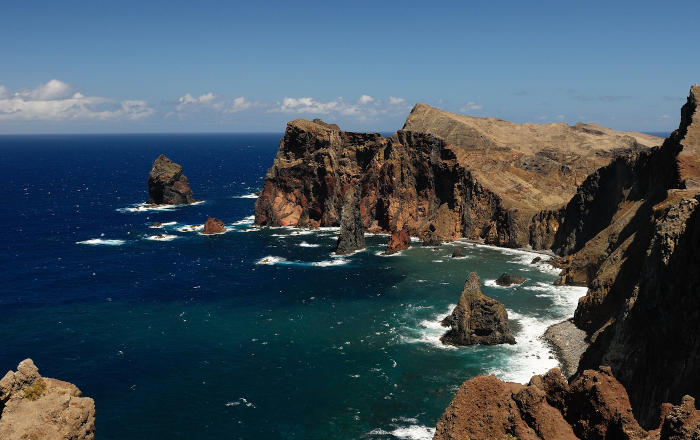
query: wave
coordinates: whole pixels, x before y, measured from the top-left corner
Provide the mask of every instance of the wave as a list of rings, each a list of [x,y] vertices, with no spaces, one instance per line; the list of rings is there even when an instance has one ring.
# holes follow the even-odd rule
[[[177,235],[159,234],[158,235],[148,236],[145,237],[145,239],[155,241],[171,241],[179,237]]]
[[[159,223],[155,223],[148,226],[150,227],[148,228],[157,229],[163,228],[167,226],[172,226],[177,224],[177,222],[173,221],[169,222]]]
[[[204,229],[204,225],[202,224],[196,224],[192,225],[185,225],[176,229],[177,231],[182,232],[196,232],[200,231]]]
[[[410,440],[431,440],[435,434],[436,429],[432,427],[414,424],[415,425],[401,426],[395,427],[389,431],[378,428],[369,432],[368,435],[373,436],[377,436],[387,438],[387,437]]]
[[[258,194],[256,193],[251,193],[247,194],[238,196],[234,196],[234,198],[245,199],[256,199],[258,198]]]
[[[350,260],[342,258],[333,258],[329,260],[325,260],[316,262],[307,262],[295,260],[289,260],[283,257],[269,255],[260,259],[255,262],[256,265],[290,265],[295,266],[318,267],[326,267],[341,266],[350,262]]]
[[[300,247],[304,247],[311,248],[320,247],[320,244],[307,243],[306,241],[303,241],[299,244],[297,245]]]
[[[249,225],[254,223],[255,217],[253,214],[242,219],[232,223],[230,224],[234,226],[245,225]]]
[[[403,255],[403,250],[392,254],[386,255],[385,256],[384,251],[379,251],[375,252],[376,257],[377,256],[384,257],[398,257]]]
[[[76,244],[94,245],[98,245],[119,246],[125,244],[126,242],[125,240],[117,239],[109,239],[95,238],[76,242]]]
[[[255,262],[256,265],[272,265],[289,263],[287,259],[283,257],[271,256],[267,256],[260,259]]]
[[[183,207],[197,205],[202,204],[206,201],[197,201],[190,204],[170,205],[155,205],[144,202],[130,205],[130,206],[122,208],[117,208],[116,211],[123,213],[143,212],[156,211],[171,211],[175,209]]]
[[[408,343],[420,343],[427,344],[436,348],[456,351],[457,347],[443,344],[439,339],[449,330],[441,325],[441,321],[450,314],[456,306],[456,304],[450,304],[444,312],[433,314],[430,318],[419,321],[416,328],[405,328],[414,335],[410,336],[405,336],[401,337],[401,341]]]
[[[312,262],[311,264],[312,266],[321,267],[327,267],[344,265],[350,262],[351,261],[343,258],[335,258],[331,260],[326,260],[318,262]]]

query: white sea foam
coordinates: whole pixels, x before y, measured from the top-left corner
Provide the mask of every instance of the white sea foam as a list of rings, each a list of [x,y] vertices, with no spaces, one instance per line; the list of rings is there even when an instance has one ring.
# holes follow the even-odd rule
[[[170,211],[181,207],[197,205],[204,203],[204,201],[197,201],[190,204],[170,205],[165,204],[163,205],[157,205],[149,204],[145,202],[134,204],[127,207],[121,208],[116,209],[116,211],[124,213],[140,212],[159,211]]]
[[[441,321],[452,312],[457,304],[452,304],[443,312],[437,313],[426,319],[419,322],[416,328],[405,328],[410,335],[402,336],[401,341],[408,343],[421,343],[430,345],[436,348],[451,350],[455,350],[456,347],[449,345],[445,345],[439,339],[446,333],[447,329],[441,325]]]
[[[396,257],[401,256],[403,255],[403,251],[399,251],[395,253],[387,255],[384,254],[384,251],[378,251],[374,253],[376,254],[375,255],[382,257]]]
[[[119,246],[125,244],[126,240],[116,239],[109,239],[96,238],[92,239],[81,241],[76,242],[76,244],[97,245]]]
[[[159,229],[168,226],[172,226],[177,224],[177,222],[173,221],[172,222],[158,223],[149,225],[149,228],[155,229]]]
[[[252,193],[248,194],[238,196],[233,197],[235,198],[246,199],[256,199],[258,198],[258,194],[256,193]]]
[[[159,234],[158,235],[148,236],[145,237],[145,239],[155,241],[171,241],[179,237],[177,235]]]
[[[302,247],[313,248],[321,246],[318,244],[312,243],[308,243],[305,241],[303,241],[297,246]]]
[[[288,263],[287,259],[283,257],[273,256],[270,255],[262,258],[256,261],[255,265],[272,265]]]
[[[185,225],[176,229],[177,231],[182,232],[196,232],[200,231],[204,229],[204,225],[202,224],[196,224],[192,225]]]
[[[350,262],[351,261],[343,258],[334,258],[331,260],[327,260],[316,262],[312,262],[311,264],[312,266],[321,267],[327,267],[344,265]]]
[[[484,280],[484,285],[489,287],[501,289],[512,289],[518,286],[520,285],[518,284],[512,284],[508,286],[504,286],[500,285],[497,284],[495,279]]]
[[[242,219],[232,223],[230,224],[236,226],[243,225],[249,225],[254,223],[255,217],[253,214]]]
[[[428,440],[432,439],[435,433],[436,429],[428,426],[418,425],[410,425],[408,426],[401,426],[394,428],[389,431],[378,428],[373,430],[368,433],[371,436],[379,436],[385,438],[390,436],[393,438],[409,440]]]

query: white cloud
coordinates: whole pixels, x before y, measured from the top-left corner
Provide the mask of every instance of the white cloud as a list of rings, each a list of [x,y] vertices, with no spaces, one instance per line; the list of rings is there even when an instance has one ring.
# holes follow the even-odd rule
[[[101,97],[89,97],[75,91],[72,86],[56,79],[52,79],[46,83],[40,85],[33,89],[27,89],[18,91],[13,94],[4,86],[0,86],[0,120],[45,120],[50,121],[92,119],[106,120],[111,119],[129,119],[133,120],[147,117],[154,113],[153,109],[149,107],[145,101],[135,100],[120,102]]]
[[[358,103],[361,105],[365,105],[374,102],[375,100],[373,97],[365,94],[364,94],[359,98]]]
[[[468,101],[460,110],[463,112],[476,111],[483,109],[483,106],[472,101]]]
[[[390,96],[388,99],[389,106],[390,105],[405,105],[406,101],[402,98]]]
[[[232,104],[226,111],[229,113],[233,113],[243,111],[257,105],[258,104],[253,102],[247,101],[245,97],[238,97],[233,100]]]
[[[189,114],[204,111],[213,111],[225,113],[235,113],[255,107],[261,106],[261,103],[248,101],[245,97],[237,97],[232,100],[223,98],[211,92],[195,97],[188,93],[178,99],[177,104],[175,109],[178,116],[183,117]],[[172,112],[167,115],[172,115]]]

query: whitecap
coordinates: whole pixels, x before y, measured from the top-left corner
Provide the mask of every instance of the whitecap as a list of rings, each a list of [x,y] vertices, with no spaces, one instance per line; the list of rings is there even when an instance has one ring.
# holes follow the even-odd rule
[[[258,198],[258,194],[256,193],[248,193],[250,194],[246,194],[238,196],[234,196],[234,198],[245,199],[256,199]]]
[[[168,226],[172,226],[177,224],[177,222],[173,221],[169,222],[161,223],[157,223],[149,225],[149,228],[155,229],[159,229]]]
[[[389,431],[379,428],[372,430],[368,434],[372,436],[380,436],[384,437],[389,436],[399,439],[414,440],[431,440],[435,434],[436,429],[432,427],[421,425],[410,425],[408,426],[400,426]]]
[[[497,284],[495,279],[484,280],[484,285],[489,287],[501,289],[511,289],[515,287],[519,286],[519,284],[512,284],[507,286],[503,285],[499,285]]]
[[[249,225],[254,223],[255,217],[253,214],[242,219],[232,223],[230,224],[234,226],[243,225]]]
[[[382,257],[396,257],[401,256],[403,255],[403,251],[399,251],[395,253],[387,255],[384,254],[384,251],[378,251],[374,253],[376,254],[375,255]]]
[[[255,265],[272,265],[288,263],[287,259],[283,257],[273,256],[266,256],[256,261]]]
[[[179,237],[177,235],[159,234],[158,235],[148,236],[145,237],[145,239],[155,241],[171,241]]]
[[[313,248],[321,246],[319,244],[309,243],[305,242],[307,241],[303,241],[297,246],[302,247]]]
[[[97,245],[119,246],[125,244],[126,240],[116,239],[109,239],[95,238],[76,242],[76,244]]]
[[[144,202],[131,205],[127,207],[121,208],[116,209],[116,211],[124,213],[140,212],[159,211],[170,211],[179,208],[189,206],[198,205],[204,203],[204,201],[197,201],[190,204],[169,205],[165,204],[161,205],[155,205]]]
[[[177,231],[182,232],[196,232],[200,231],[204,229],[204,225],[202,224],[195,224],[191,225],[185,225],[176,229]]]
[[[427,344],[440,349],[454,350],[458,347],[443,344],[439,339],[447,332],[447,328],[442,326],[441,321],[450,314],[456,306],[456,304],[450,304],[445,312],[437,313],[433,315],[428,319],[422,320],[418,323],[416,328],[406,328],[407,331],[413,335],[407,336],[402,336],[401,341],[408,343],[418,343]]]
[[[344,265],[350,262],[351,261],[343,258],[335,258],[331,260],[327,260],[316,262],[311,263],[312,266],[321,267],[327,267]]]

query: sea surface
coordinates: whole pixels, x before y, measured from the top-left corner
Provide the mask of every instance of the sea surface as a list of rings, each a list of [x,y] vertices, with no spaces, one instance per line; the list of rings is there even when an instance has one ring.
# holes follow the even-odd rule
[[[545,264],[531,264],[533,253],[464,243],[466,258],[450,259],[455,243],[433,248],[419,245],[392,257],[381,256],[387,236],[368,236],[368,249],[342,258],[332,256],[337,229],[253,228],[254,197],[279,145],[280,134],[204,134],[196,135],[158,135],[0,136],[0,172],[4,179],[0,212],[0,371],[13,370],[22,359],[32,357],[43,375],[70,381],[97,402],[97,439],[431,439],[435,424],[461,382],[478,374],[494,374],[506,380],[523,381],[558,364],[540,337],[547,326],[571,316],[584,289],[551,285],[558,272]],[[476,270],[484,282],[484,293],[506,304],[517,345],[455,348],[442,345],[440,320],[455,306],[468,273]],[[147,210],[140,204],[147,199],[147,177],[154,160],[161,152],[183,166],[199,205]],[[191,226],[203,223],[209,215],[222,219],[229,229],[224,235],[202,236]],[[492,280],[505,271],[529,278],[522,286],[499,288]],[[160,230],[149,226],[154,222],[164,223]]]

